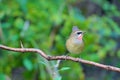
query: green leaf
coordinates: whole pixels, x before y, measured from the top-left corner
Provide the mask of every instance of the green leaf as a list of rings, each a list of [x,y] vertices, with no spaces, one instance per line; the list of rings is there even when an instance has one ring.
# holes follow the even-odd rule
[[[0,74],[0,80],[5,80],[5,75],[1,73]]]
[[[46,63],[42,61],[38,62],[46,66]]]
[[[18,29],[22,29],[23,28],[24,22],[22,18],[17,18],[14,23],[14,26]]]
[[[53,80],[61,80],[63,79],[59,76],[58,76]]]
[[[68,70],[71,68],[69,67],[64,67],[62,68],[58,71],[63,71]]]
[[[117,52],[117,56],[120,58],[120,50]]]
[[[31,61],[29,59],[25,58],[23,61],[23,63],[26,69],[30,71],[33,69],[33,65]]]

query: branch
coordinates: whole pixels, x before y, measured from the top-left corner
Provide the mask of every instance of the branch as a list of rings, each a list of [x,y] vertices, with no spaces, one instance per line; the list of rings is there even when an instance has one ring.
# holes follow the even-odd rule
[[[90,61],[81,59],[82,58],[76,58],[68,56],[49,56],[45,54],[42,50],[33,48],[13,48],[2,45],[0,45],[0,48],[3,49],[16,52],[34,52],[39,54],[46,59],[50,61],[51,60],[68,60],[76,62],[80,62],[86,64],[93,65],[97,67],[103,68],[104,69],[113,71],[120,72],[120,68],[119,68],[112,66],[102,64]]]

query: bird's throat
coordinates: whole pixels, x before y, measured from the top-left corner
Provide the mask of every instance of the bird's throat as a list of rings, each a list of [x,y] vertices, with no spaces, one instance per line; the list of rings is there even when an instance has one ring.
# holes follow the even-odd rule
[[[78,36],[78,40],[82,40],[82,37],[84,36],[80,35]]]

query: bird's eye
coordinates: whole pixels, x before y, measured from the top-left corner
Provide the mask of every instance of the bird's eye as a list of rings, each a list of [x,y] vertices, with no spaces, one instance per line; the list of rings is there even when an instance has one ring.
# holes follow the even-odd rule
[[[81,32],[77,32],[78,35],[83,33]]]

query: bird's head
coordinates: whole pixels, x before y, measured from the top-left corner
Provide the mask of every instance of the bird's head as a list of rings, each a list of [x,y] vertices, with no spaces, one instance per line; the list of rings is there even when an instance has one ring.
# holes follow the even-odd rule
[[[71,35],[70,36],[70,37],[75,39],[79,41],[80,40],[81,41],[83,37],[84,31],[81,31],[77,26],[73,26]]]

